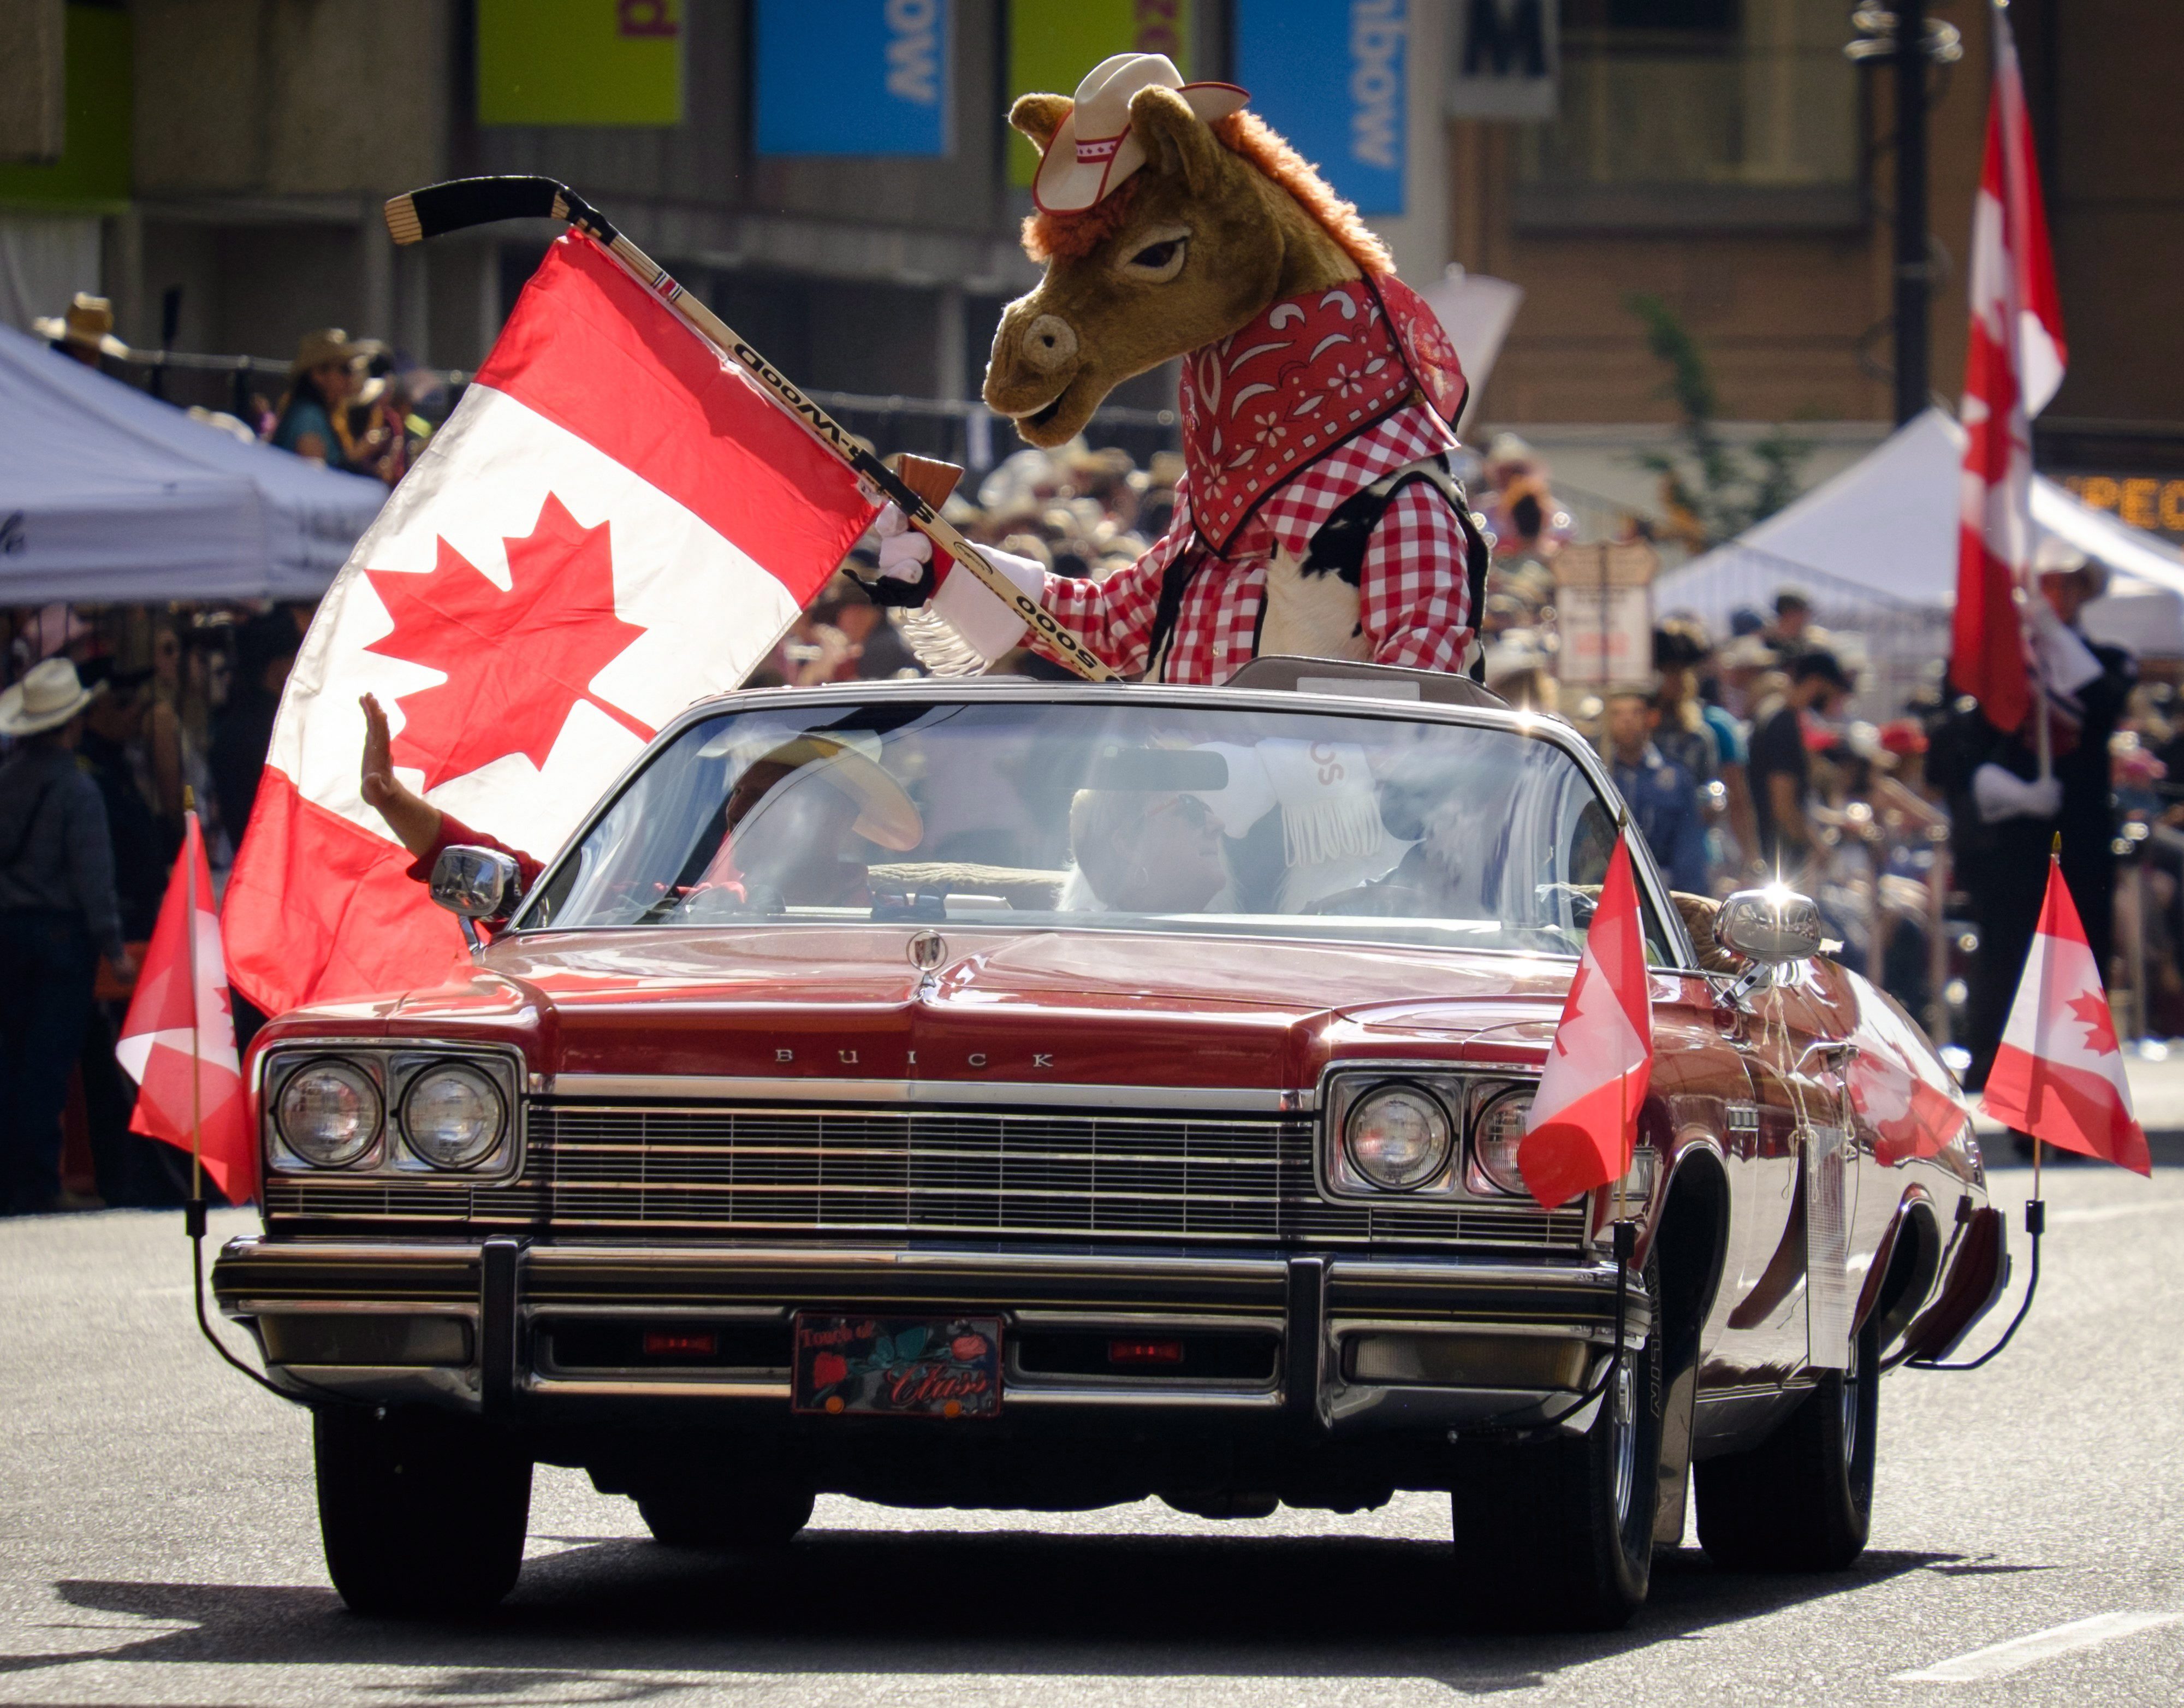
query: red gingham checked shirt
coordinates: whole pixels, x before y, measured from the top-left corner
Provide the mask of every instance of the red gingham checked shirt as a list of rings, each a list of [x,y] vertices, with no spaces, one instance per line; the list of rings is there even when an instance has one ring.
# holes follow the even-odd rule
[[[1221,556],[1195,535],[1186,479],[1178,482],[1171,527],[1134,565],[1101,581],[1048,576],[1042,600],[1056,618],[1119,673],[1134,677],[1145,673],[1164,571],[1181,553],[1194,552],[1202,559],[1184,592],[1160,680],[1219,685],[1251,659],[1268,567],[1277,544],[1301,560],[1313,534],[1340,502],[1396,468],[1455,447],[1456,437],[1430,409],[1415,402],[1396,411],[1299,472],[1268,497]],[[1465,539],[1447,502],[1429,485],[1414,483],[1398,492],[1368,541],[1361,575],[1361,620],[1373,662],[1447,673],[1461,669],[1472,634]]]

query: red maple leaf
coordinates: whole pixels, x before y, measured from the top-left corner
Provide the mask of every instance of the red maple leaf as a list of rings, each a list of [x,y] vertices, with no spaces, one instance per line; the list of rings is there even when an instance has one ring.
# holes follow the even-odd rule
[[[2079,1021],[2088,1029],[2085,1047],[2094,1054],[2118,1053],[2120,1047],[2110,1008],[2104,996],[2098,991],[2086,991],[2069,1000],[2066,1005]]]
[[[395,622],[394,631],[365,650],[443,671],[447,681],[399,697],[405,723],[392,744],[395,762],[423,768],[425,792],[515,752],[543,767],[576,703],[586,701],[646,740],[655,732],[590,692],[590,683],[646,630],[616,614],[609,522],[587,529],[549,493],[530,536],[506,539],[510,586],[505,593],[441,538],[437,566],[431,574],[365,571]]]

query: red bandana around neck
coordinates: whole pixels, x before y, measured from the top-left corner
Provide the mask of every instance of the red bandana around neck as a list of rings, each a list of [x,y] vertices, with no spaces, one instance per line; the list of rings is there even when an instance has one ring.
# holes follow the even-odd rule
[[[1262,499],[1301,469],[1401,405],[1423,384],[1429,404],[1452,425],[1460,413],[1465,385],[1453,349],[1431,310],[1412,293],[1390,275],[1371,283],[1361,278],[1274,302],[1238,331],[1184,357],[1179,393],[1192,516],[1201,534],[1223,551]]]

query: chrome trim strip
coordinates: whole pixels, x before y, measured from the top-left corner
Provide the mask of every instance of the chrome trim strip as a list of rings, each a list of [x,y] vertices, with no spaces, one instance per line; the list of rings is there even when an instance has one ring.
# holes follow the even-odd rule
[[[1268,1088],[1184,1088],[1034,1081],[946,1081],[653,1074],[559,1074],[546,1079],[547,1096],[560,1097],[956,1105],[1011,1104],[1285,1114],[1309,1113],[1317,1104],[1314,1091]]]
[[[1227,1410],[1279,1410],[1285,1402],[1279,1388],[1246,1392],[1177,1388],[1163,1390],[1042,1387],[1034,1387],[1004,1382],[1001,1404],[1003,1411],[1017,1406],[1087,1406],[1123,1408],[1190,1408]]]
[[[1429,1286],[1485,1285],[1553,1291],[1590,1288],[1613,1290],[1618,1273],[1613,1262],[1578,1264],[1494,1264],[1462,1259],[1429,1261],[1336,1259],[1329,1263],[1328,1283],[1330,1291],[1347,1284]],[[1643,1299],[1643,1288],[1633,1283],[1631,1298]]]
[[[1020,1331],[1100,1330],[1106,1329],[1176,1331],[1193,1330],[1281,1332],[1286,1325],[1281,1314],[1253,1315],[1108,1311],[1089,1306],[1086,1309],[1013,1309],[1006,1313]]]
[[[1589,1342],[1613,1345],[1613,1333],[1612,1326],[1588,1328],[1565,1324],[1471,1319],[1452,1323],[1446,1319],[1329,1316],[1326,1326],[1330,1337],[1338,1339],[1356,1334],[1373,1333],[1398,1334],[1437,1339],[1468,1339],[1483,1337],[1535,1337]]]
[[[523,1383],[523,1391],[544,1396],[666,1398],[725,1398],[787,1402],[792,1396],[789,1384],[772,1378],[742,1381],[726,1375],[696,1375],[682,1379],[582,1379],[532,1374]]]
[[[885,1248],[674,1248],[655,1245],[614,1248],[554,1244],[531,1246],[524,1253],[526,1273],[541,1275],[558,1270],[640,1267],[666,1276],[680,1270],[828,1270],[899,1271],[974,1276],[1080,1275],[1123,1281],[1224,1280],[1268,1286],[1279,1295],[1286,1285],[1287,1264],[1284,1259],[1192,1259]]]

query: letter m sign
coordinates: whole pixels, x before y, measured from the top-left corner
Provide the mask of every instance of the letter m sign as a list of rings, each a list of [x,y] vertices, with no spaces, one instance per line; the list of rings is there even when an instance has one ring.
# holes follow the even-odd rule
[[[1507,120],[1549,120],[1556,116],[1558,59],[1557,0],[1457,0],[1456,73],[1451,87],[1449,110],[1455,116]]]

